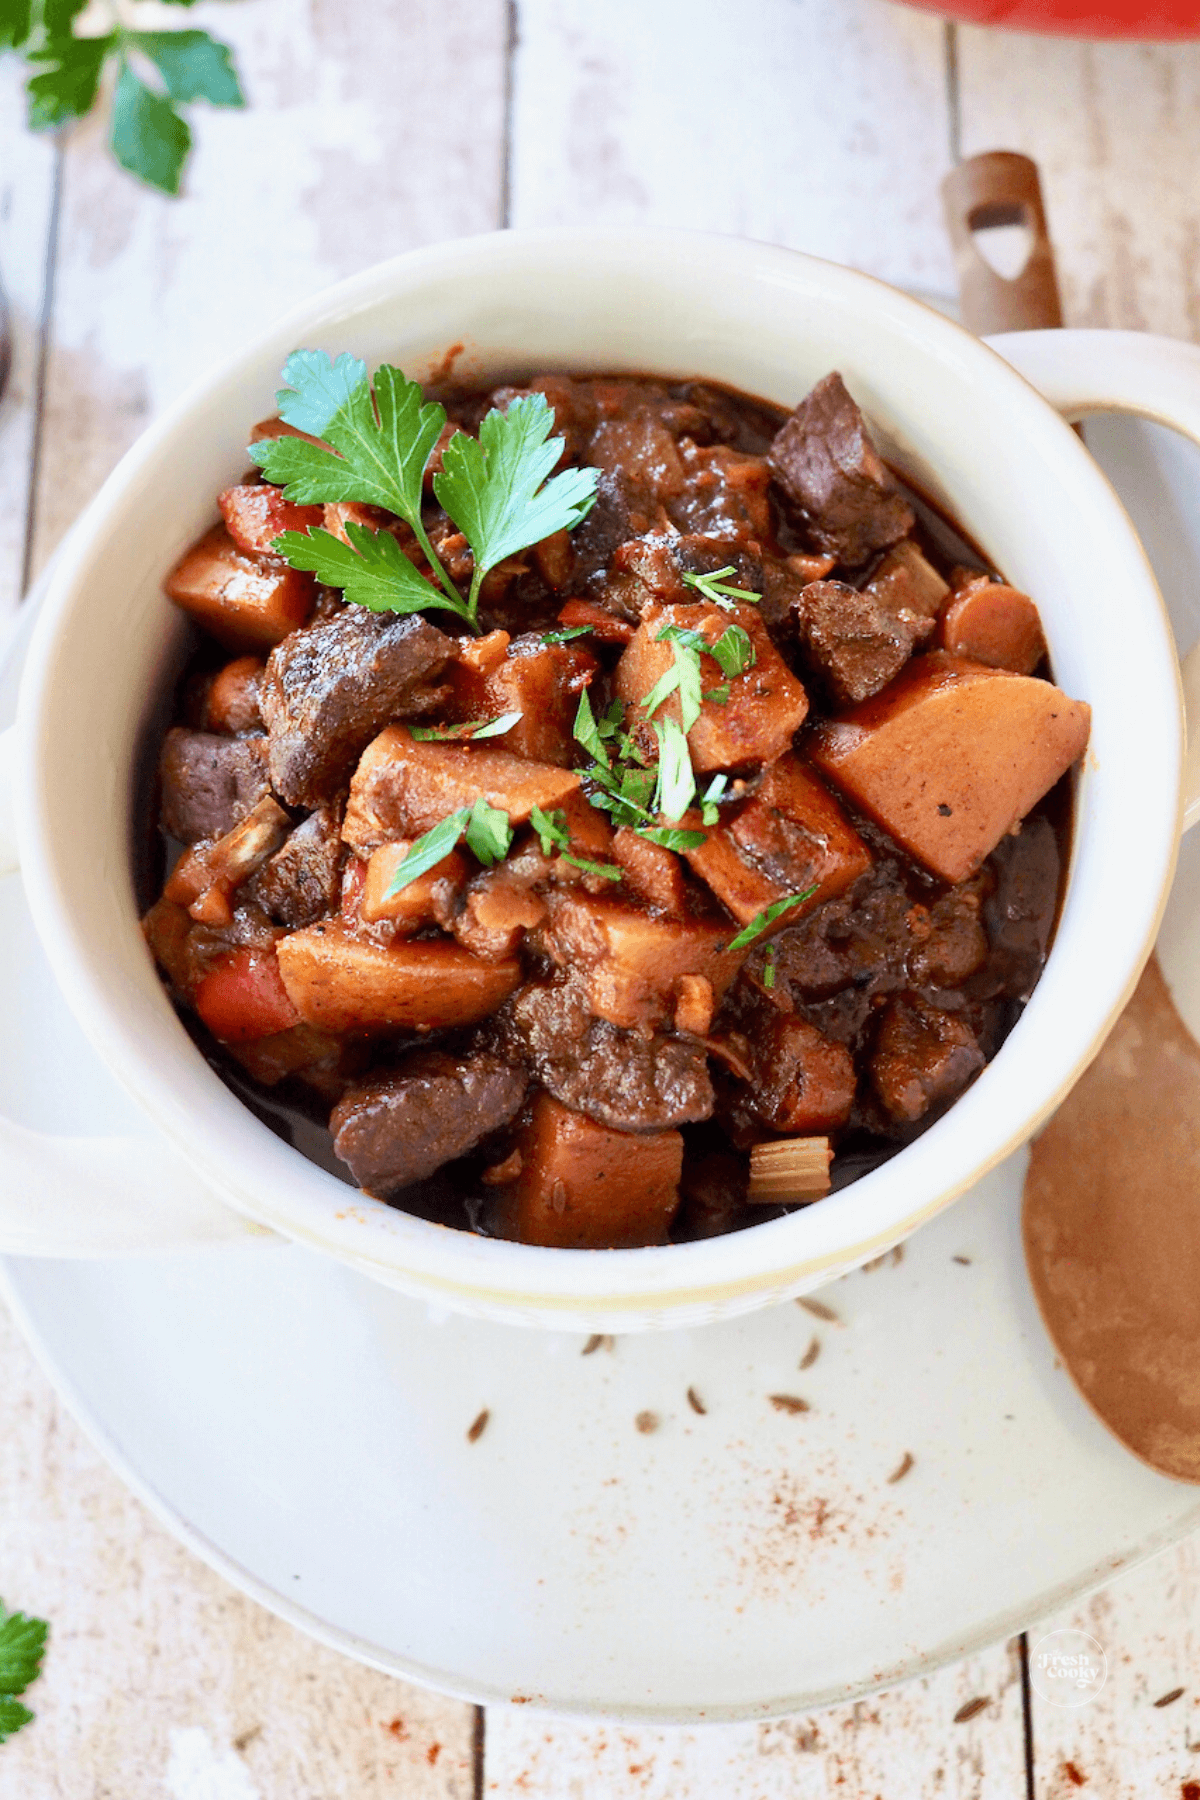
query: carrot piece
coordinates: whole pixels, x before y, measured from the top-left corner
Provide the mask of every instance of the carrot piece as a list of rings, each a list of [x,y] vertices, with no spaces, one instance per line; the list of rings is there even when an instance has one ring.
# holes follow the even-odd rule
[[[683,1140],[678,1131],[629,1134],[613,1131],[569,1110],[544,1092],[534,1100],[530,1121],[516,1136],[521,1165],[515,1181],[506,1187],[497,1208],[497,1228],[502,1236],[531,1244],[586,1249],[636,1247],[663,1243],[679,1202],[678,1185],[682,1166]]]
[[[672,643],[659,637],[670,626],[698,632],[713,644],[733,625],[740,626],[750,637],[756,660],[743,674],[728,678],[715,658],[700,653],[702,691],[721,694],[724,700],[704,699],[700,716],[687,735],[692,764],[700,772],[771,761],[790,748],[792,737],[808,713],[806,690],[786,667],[754,606],[737,606],[728,612],[711,605],[678,604],[650,609],[617,666],[614,687],[618,696],[634,706],[634,720],[646,718],[641,703],[675,661]],[[675,692],[655,711],[654,720],[681,719],[679,692]]]
[[[452,670],[456,715],[463,720],[497,717],[514,711],[522,715],[499,742],[509,753],[568,768],[574,757],[573,725],[581,691],[589,685],[599,666],[595,656],[575,644],[545,644],[536,639],[521,639],[506,648],[506,655],[481,674],[462,656]]]
[[[316,596],[313,576],[280,563],[265,563],[240,553],[223,524],[206,533],[182,558],[164,583],[166,594],[220,642],[234,651],[271,647],[308,620]]]
[[[197,1012],[216,1038],[229,1043],[239,1043],[284,1032],[297,1023],[300,1016],[285,990],[274,946],[239,949],[223,959],[198,983],[193,1000]]]
[[[1047,652],[1037,607],[1029,595],[983,577],[970,582],[953,594],[940,619],[940,643],[950,654],[1023,675],[1031,675]]]
[[[626,644],[632,641],[637,628],[632,621],[628,621],[600,606],[580,599],[569,599],[558,613],[559,624],[564,628],[586,627],[602,642]]]
[[[626,826],[621,826],[612,839],[612,855],[625,872],[628,887],[655,910],[672,918],[680,919],[686,916],[686,895],[681,864],[677,855],[663,847],[648,840]]]
[[[360,917],[369,922],[389,920],[400,930],[410,932],[429,922],[445,923],[455,900],[468,878],[468,864],[457,851],[452,851],[440,862],[387,898],[387,889],[412,845],[406,839],[384,844],[374,852],[367,866],[359,908]]]
[[[756,794],[728,824],[709,829],[704,844],[685,853],[688,862],[741,924],[748,924],[772,904],[815,888],[809,900],[782,913],[774,928],[783,929],[825,901],[845,891],[870,865],[870,852],[824,784],[792,754],[769,767]],[[689,827],[700,822],[696,814],[683,821]]]
[[[577,773],[515,756],[488,741],[480,744],[414,739],[406,728],[395,724],[381,732],[363,753],[351,783],[342,837],[364,856],[389,839],[418,837],[460,807],[470,807],[481,794],[491,805],[505,809],[514,825],[527,822],[534,804],[549,813],[581,787]]]
[[[284,985],[300,1019],[331,1032],[370,1032],[413,1027],[448,1027],[473,1023],[493,1012],[516,987],[522,974],[518,960],[482,962],[450,940],[400,940],[387,946],[356,936],[343,920],[330,920],[296,931],[280,941],[277,952]]]
[[[218,497],[218,505],[230,536],[238,550],[247,555],[274,555],[274,539],[288,530],[302,532],[323,523],[324,508],[319,505],[299,505],[285,500],[281,489],[268,483],[241,484],[224,490]]]
[[[265,666],[262,657],[247,655],[236,658],[224,666],[213,679],[205,699],[202,727],[206,731],[234,735],[262,728],[263,722],[259,702],[259,685]]]
[[[936,651],[918,657],[885,691],[814,731],[808,750],[814,763],[914,856],[949,883],[963,881],[1083,753],[1089,736],[1090,708],[1049,683]]]

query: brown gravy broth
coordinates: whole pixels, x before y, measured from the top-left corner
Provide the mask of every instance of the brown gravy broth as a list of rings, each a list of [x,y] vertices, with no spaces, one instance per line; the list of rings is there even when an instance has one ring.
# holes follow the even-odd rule
[[[922,982],[897,969],[894,950],[905,914],[932,911],[950,890],[839,796],[842,806],[874,855],[873,867],[841,899],[829,901],[752,953],[745,969],[761,979],[769,962],[772,982],[800,1016],[849,1049],[862,1072],[885,997],[903,991],[965,1016],[988,1060],[996,1054],[1022,1011],[1049,953],[1062,896],[1071,828],[1072,776],[1065,776],[986,860],[977,874],[987,957],[963,982],[938,984],[935,970]],[[684,1200],[670,1235],[675,1242],[739,1229],[780,1216],[796,1207],[743,1204],[745,1152],[751,1139],[713,1119],[685,1126]],[[353,1187],[348,1168],[334,1155],[327,1121],[329,1105],[292,1078],[268,1089],[252,1079],[190,1009],[178,1007],[183,1024],[219,1077],[264,1124],[304,1155]],[[860,1094],[848,1127],[838,1135],[831,1185],[840,1189],[890,1158],[943,1115],[952,1099],[910,1124],[898,1123],[874,1098],[860,1072]],[[422,1218],[487,1234],[490,1198],[479,1176],[495,1158],[494,1145],[446,1166],[432,1178],[406,1189],[393,1203]],[[787,416],[786,410],[715,384],[655,381],[685,408],[701,395],[706,412],[718,420],[719,441],[751,455],[764,455]],[[940,574],[964,567],[995,575],[961,528],[897,475],[918,520],[913,540]],[[563,598],[531,571],[483,621],[484,630],[538,631],[556,628]],[[173,722],[194,723],[196,694],[229,654],[197,632],[176,692]],[[182,845],[142,831],[135,850],[138,903],[151,906]],[[474,431],[498,391],[489,388],[427,390],[445,406],[451,421]],[[386,1037],[373,1045],[366,1075],[407,1049],[436,1042],[452,1050],[463,1038],[452,1034]],[[772,494],[772,555],[810,552],[806,536]],[[836,577],[852,586],[865,586],[882,556]],[[603,519],[590,526],[603,555]],[[736,1025],[736,988],[726,1007]],[[796,739],[802,751],[807,724]],[[433,615],[444,630],[447,615]]]

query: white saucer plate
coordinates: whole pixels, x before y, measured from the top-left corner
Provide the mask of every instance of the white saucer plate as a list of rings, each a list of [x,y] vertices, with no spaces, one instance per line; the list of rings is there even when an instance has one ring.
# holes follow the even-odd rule
[[[94,1263],[7,1260],[4,1291],[61,1395],[124,1479],[180,1538],[238,1587],[324,1642],[396,1674],[465,1697],[658,1722],[765,1718],[846,1700],[911,1677],[1016,1631],[1200,1526],[1200,1493],[1137,1464],[1098,1425],[1058,1366],[1028,1291],[1017,1228],[1024,1155],[1013,1159],[887,1260],[821,1291],[828,1320],[797,1304],[702,1330],[625,1338],[583,1354],[585,1340],[444,1317],[306,1251],[275,1243]],[[17,878],[0,883],[0,1107],[26,1124],[73,1132],[146,1129],[84,1043],[48,973]],[[1100,420],[1089,433],[1144,533],[1186,649],[1200,624],[1200,454],[1153,426]],[[1200,1032],[1200,842],[1186,847],[1159,951],[1184,1016]],[[16,639],[0,682],[0,722],[9,716],[21,645]],[[487,1425],[472,1443],[467,1430],[486,1409]]]

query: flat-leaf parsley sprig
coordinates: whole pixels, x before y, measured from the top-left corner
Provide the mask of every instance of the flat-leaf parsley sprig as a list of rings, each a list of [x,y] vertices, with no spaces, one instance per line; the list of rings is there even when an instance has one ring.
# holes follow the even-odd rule
[[[281,534],[272,547],[290,563],[343,590],[347,600],[374,610],[410,613],[438,607],[458,613],[477,631],[480,588],[490,569],[555,532],[576,527],[593,504],[598,471],[574,467],[552,477],[564,440],[550,437],[555,415],[540,391],[516,397],[503,412],[493,408],[481,423],[478,439],[459,431],[448,440],[432,487],[437,500],[466,539],[474,560],[470,591],[464,599],[434,549],[421,517],[424,474],[447,421],[444,407],[424,400],[421,387],[390,365],[381,365],[369,381],[365,362],[345,354],[333,362],[323,351],[299,350],[287,360],[277,401],[283,422],[322,440],[318,445],[290,435],[261,441],[248,448],[267,480],[283,488],[285,499],[301,504],[356,503],[380,507],[399,516],[411,529],[439,587],[424,578],[390,533],[348,522],[345,542],[323,528]]]
[[[18,1612],[8,1614],[0,1601],[0,1744],[33,1719],[34,1715],[18,1698],[39,1675],[48,1631],[47,1622]]]

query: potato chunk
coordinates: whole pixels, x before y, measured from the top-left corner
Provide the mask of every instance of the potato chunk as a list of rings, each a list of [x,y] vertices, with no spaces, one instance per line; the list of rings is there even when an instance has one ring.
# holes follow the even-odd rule
[[[572,730],[581,691],[588,686],[599,666],[596,657],[576,644],[545,644],[535,635],[520,637],[506,647],[505,656],[482,674],[475,658],[461,657],[452,670],[455,716],[467,721],[519,711],[521,718],[496,743],[511,754],[567,768],[573,760],[574,746]]]
[[[594,897],[577,890],[552,896],[546,942],[559,966],[579,971],[592,1013],[627,1029],[664,1026],[674,1018],[681,978],[700,975],[707,979],[717,1005],[747,953],[726,951],[731,932],[729,925],[711,921],[665,919],[607,898]]]
[[[781,915],[778,929],[795,923],[805,913],[844,892],[871,864],[869,850],[829,791],[794,755],[779,759],[767,772],[757,793],[729,824],[710,829],[704,844],[685,853],[690,864],[742,925],[748,924],[769,906],[815,886],[811,899]],[[698,823],[698,818],[688,815],[687,825]]]
[[[367,922],[391,921],[398,933],[409,934],[431,921],[447,926],[459,893],[469,877],[469,868],[463,856],[455,850],[425,872],[389,896],[388,888],[411,848],[410,841],[401,839],[382,846],[372,855],[368,864],[360,904],[360,917]]]
[[[455,943],[443,940],[397,941],[387,946],[358,937],[340,920],[331,920],[297,931],[279,941],[276,951],[283,985],[302,1021],[331,1032],[372,1032],[411,1027],[449,1027],[474,1023],[494,1011],[518,985],[521,973],[518,961],[482,963]]]
[[[351,782],[342,837],[364,856],[386,841],[401,837],[416,838],[458,809],[471,806],[481,794],[492,805],[506,810],[514,826],[528,821],[533,805],[552,812],[581,786],[577,773],[516,756],[487,742],[477,745],[449,741],[415,740],[407,729],[397,724],[382,731],[364,751]]]
[[[652,842],[625,825],[616,831],[612,841],[612,853],[616,861],[624,870],[628,887],[654,910],[680,920],[686,916],[686,893],[680,861],[676,854]]]
[[[883,693],[814,731],[808,752],[816,765],[914,856],[947,882],[956,883],[968,876],[1081,755],[1089,739],[1090,709],[1051,684],[935,651],[918,659]]]
[[[202,537],[178,563],[163,585],[168,596],[226,647],[235,651],[270,648],[308,620],[315,598],[313,576],[280,563],[261,561],[241,554],[223,524]]]
[[[579,1249],[630,1248],[664,1243],[679,1201],[678,1188],[684,1144],[680,1132],[625,1133],[611,1130],[573,1112],[548,1095],[540,1093],[534,1103],[530,1121],[517,1135],[520,1171],[499,1202],[495,1224],[501,1236],[525,1243]]]
[[[617,665],[614,692],[633,707],[632,721],[646,719],[641,703],[663,675],[675,666],[672,642],[659,640],[659,633],[672,626],[700,633],[714,644],[732,624],[740,625],[749,635],[757,660],[741,675],[727,678],[716,658],[700,653],[703,692],[730,690],[725,704],[706,698],[699,718],[687,736],[692,765],[701,772],[770,761],[785,752],[809,708],[805,690],[784,664],[754,606],[739,606],[728,612],[710,604],[657,606],[649,611]],[[681,719],[679,692],[674,693],[655,711],[654,720]]]

